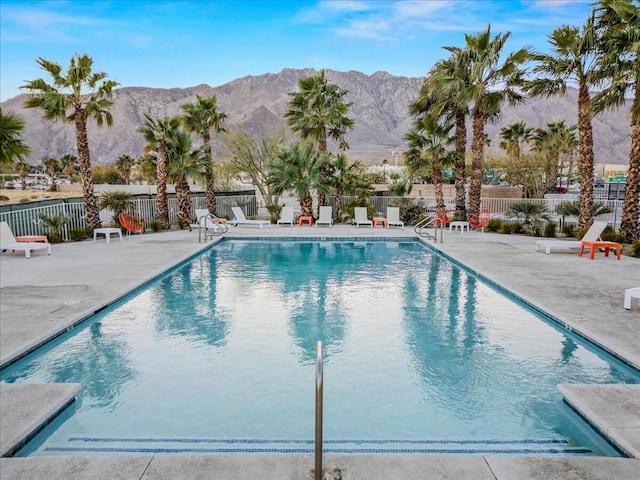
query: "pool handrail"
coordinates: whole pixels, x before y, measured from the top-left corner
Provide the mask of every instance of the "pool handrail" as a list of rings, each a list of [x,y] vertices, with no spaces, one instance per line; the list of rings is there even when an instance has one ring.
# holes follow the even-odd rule
[[[323,480],[322,456],[323,442],[323,364],[322,341],[317,341],[316,362],[316,384],[315,419],[315,461],[314,480]]]

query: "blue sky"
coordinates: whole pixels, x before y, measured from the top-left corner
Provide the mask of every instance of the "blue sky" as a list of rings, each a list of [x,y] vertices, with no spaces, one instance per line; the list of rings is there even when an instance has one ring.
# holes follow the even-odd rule
[[[94,70],[107,72],[109,77],[124,86],[171,87],[189,87],[204,83],[216,86],[244,76],[278,72],[285,68],[324,68],[342,71],[355,70],[368,74],[380,71],[411,77],[423,77],[435,61],[448,56],[442,47],[446,45],[463,45],[464,35],[484,30],[489,22],[494,32],[512,32],[506,50],[511,51],[526,46],[547,50],[547,34],[562,24],[580,25],[587,17],[595,0],[442,0],[400,1],[372,0],[206,1],[160,1],[114,0],[108,1],[0,0],[0,97],[2,101],[24,92],[18,89],[25,81],[47,76],[34,61],[39,57],[59,63],[65,68],[74,53],[86,53],[94,58]]]

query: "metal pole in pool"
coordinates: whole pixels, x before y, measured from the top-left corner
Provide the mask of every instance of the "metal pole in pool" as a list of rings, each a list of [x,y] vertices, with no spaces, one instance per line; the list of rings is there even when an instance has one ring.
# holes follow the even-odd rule
[[[315,420],[315,480],[322,480],[323,476],[322,461],[323,437],[323,366],[322,341],[317,341],[316,382]]]

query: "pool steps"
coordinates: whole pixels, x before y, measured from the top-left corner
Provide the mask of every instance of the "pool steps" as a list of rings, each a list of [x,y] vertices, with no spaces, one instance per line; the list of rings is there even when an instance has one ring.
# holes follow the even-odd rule
[[[44,453],[94,454],[105,453],[139,454],[154,453],[180,453],[184,454],[197,453],[238,454],[249,453],[282,454],[301,453],[314,453],[314,441],[310,439],[250,439],[176,438],[125,438],[103,437],[69,437],[66,443],[58,443],[45,448]],[[508,440],[488,439],[482,440],[472,439],[335,439],[324,440],[323,453],[332,454],[497,454],[508,455],[590,455],[594,452],[589,448],[570,444],[565,439],[522,439]]]

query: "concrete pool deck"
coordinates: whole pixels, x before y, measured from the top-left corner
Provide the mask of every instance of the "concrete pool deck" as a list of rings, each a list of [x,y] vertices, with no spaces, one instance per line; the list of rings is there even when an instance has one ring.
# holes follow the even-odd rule
[[[0,257],[0,364],[5,364],[126,293],[211,244],[199,244],[197,232],[180,231],[140,235],[107,244],[104,239],[55,245],[51,257],[36,251],[28,261],[23,254],[3,253]],[[622,308],[624,289],[640,286],[640,259],[623,256],[620,261],[599,253],[594,260],[578,256],[575,250],[548,255],[535,251],[535,238],[512,235],[444,232],[444,243],[430,244],[443,253],[548,313],[561,323],[597,343],[635,367],[640,369],[640,302],[633,300],[631,311]],[[0,458],[0,479],[39,479],[122,478],[150,479],[171,478],[262,478],[309,478],[314,459],[310,455],[163,456]],[[471,456],[327,456],[325,463],[342,470],[342,479],[412,478],[491,479],[633,479],[640,469],[640,460],[599,457],[526,457],[479,455]],[[567,387],[576,410],[599,417],[591,420],[602,432],[613,431],[635,458],[640,451],[639,386],[631,385],[621,391],[592,387]],[[412,229],[357,228],[338,224],[332,228],[286,227],[259,228],[246,226],[232,228],[226,236],[235,238],[270,237],[385,237],[391,240],[415,235]],[[19,401],[0,403],[1,426],[12,425],[12,432],[29,429],[35,418],[54,407],[40,395],[27,395]],[[0,386],[1,400],[7,400],[12,384]]]

